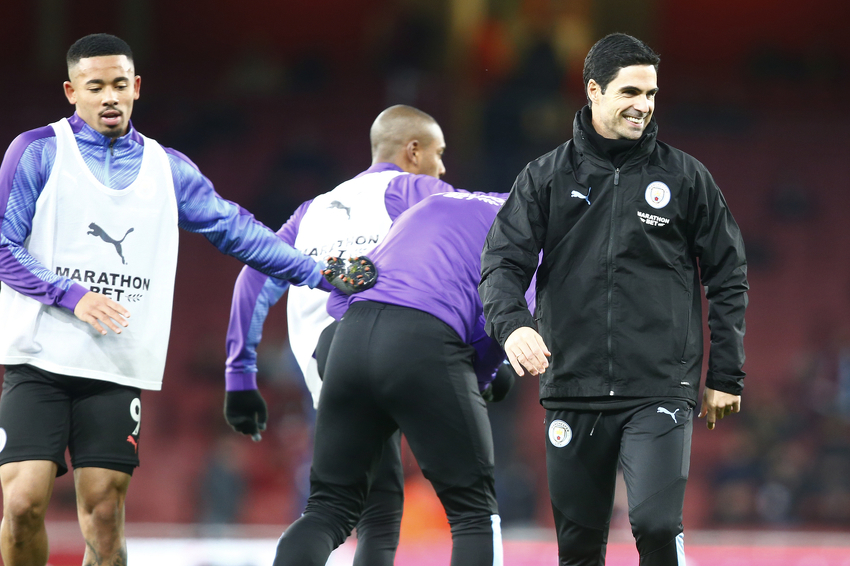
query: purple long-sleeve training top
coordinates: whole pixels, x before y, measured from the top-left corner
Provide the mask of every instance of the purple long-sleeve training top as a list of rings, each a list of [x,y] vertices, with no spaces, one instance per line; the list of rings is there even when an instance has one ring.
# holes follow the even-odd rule
[[[88,289],[69,279],[50,272],[26,251],[25,242],[31,231],[37,201],[50,175],[56,155],[56,138],[52,127],[46,126],[20,134],[10,145],[0,166],[0,281],[19,292],[45,304],[61,306],[72,310]],[[254,219],[252,215],[238,205],[219,196],[211,183],[188,158],[176,150],[164,148],[169,158],[178,208],[178,226],[188,231],[202,234],[223,253],[233,256],[267,274],[314,287],[323,279],[315,262],[289,246],[283,244],[273,231]],[[104,185],[115,190],[123,190],[134,181],[139,171],[144,150],[144,139],[130,123],[128,134],[113,140],[92,129],[75,113],[69,121],[84,160],[95,177]]]
[[[432,314],[454,329],[463,341],[475,347],[477,354],[475,368],[481,390],[488,384],[505,355],[500,346],[484,333],[483,307],[478,292],[481,253],[489,229],[507,194],[499,196],[462,193],[447,193],[428,197],[399,216],[392,226],[385,240],[368,255],[378,268],[378,280],[372,288],[347,297],[335,290],[328,304],[328,312],[338,320],[351,303],[366,300],[408,307]],[[525,296],[530,310],[534,310],[534,281]]]
[[[270,277],[246,267],[240,274],[235,285],[226,343],[227,354],[226,377],[226,386],[228,390],[256,389],[257,358],[256,350],[262,338],[262,330],[270,308],[279,301],[288,288],[286,281]],[[460,191],[453,186],[432,176],[416,174],[403,174],[393,178],[386,187],[384,205],[391,220],[395,220],[401,213],[430,195],[439,193]],[[302,219],[312,203],[312,199],[301,204],[293,214],[276,233],[287,244],[294,245],[297,237]],[[387,171],[403,171],[393,163],[380,162],[360,173],[357,177]]]

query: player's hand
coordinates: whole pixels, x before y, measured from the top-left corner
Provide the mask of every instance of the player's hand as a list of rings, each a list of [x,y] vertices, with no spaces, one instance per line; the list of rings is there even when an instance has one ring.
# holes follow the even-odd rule
[[[116,302],[102,294],[89,291],[80,299],[73,312],[77,318],[89,324],[102,335],[106,335],[107,331],[103,328],[106,326],[117,334],[121,333],[121,327],[127,327],[129,323],[125,319],[130,317],[129,311]]]
[[[359,256],[346,260],[340,257],[328,257],[325,261],[325,266],[322,273],[326,281],[347,295],[355,293],[371,288],[377,280],[378,276],[377,266],[366,256]]]
[[[498,402],[504,399],[514,384],[516,373],[509,364],[503,363],[499,367],[493,380],[482,393],[482,397],[489,402]]]
[[[505,343],[504,348],[511,365],[519,376],[524,376],[524,368],[534,376],[544,373],[549,364],[548,359],[551,355],[542,338],[532,327],[520,327],[512,332]]]
[[[229,425],[237,432],[248,435],[256,442],[261,440],[260,431],[265,431],[268,416],[266,403],[258,390],[226,391],[224,407],[224,416]]]
[[[741,402],[741,396],[714,390],[706,387],[703,394],[703,399],[699,418],[706,417],[706,422],[708,430],[713,430],[717,421],[731,414],[740,412]]]

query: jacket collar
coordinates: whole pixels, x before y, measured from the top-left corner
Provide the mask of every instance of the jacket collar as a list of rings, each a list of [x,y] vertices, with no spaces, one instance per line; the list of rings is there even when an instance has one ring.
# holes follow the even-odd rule
[[[113,139],[103,135],[92,128],[75,112],[68,120],[73,132],[79,141],[96,146],[109,146]],[[119,149],[124,146],[134,143],[140,145],[144,145],[143,137],[135,129],[130,120],[128,131],[125,135],[114,139],[113,149]]]
[[[575,116],[573,127],[573,139],[580,158],[587,157],[598,162],[603,162],[614,167],[608,154],[600,149],[590,138],[590,134],[584,131],[581,116],[583,111],[591,112],[586,105]],[[628,151],[623,165],[642,160],[651,155],[655,148],[658,128],[656,121],[652,120],[634,147]]]

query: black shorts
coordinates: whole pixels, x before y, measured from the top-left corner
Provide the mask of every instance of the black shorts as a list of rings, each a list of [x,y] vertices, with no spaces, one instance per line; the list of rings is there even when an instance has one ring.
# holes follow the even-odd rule
[[[140,389],[99,380],[54,374],[29,365],[10,365],[6,368],[0,400],[0,465],[11,462],[38,460],[49,460],[58,464],[57,477],[69,471],[65,459],[65,449],[69,449],[73,467],[97,467],[115,470],[130,474],[139,464],[138,448],[141,410]]]

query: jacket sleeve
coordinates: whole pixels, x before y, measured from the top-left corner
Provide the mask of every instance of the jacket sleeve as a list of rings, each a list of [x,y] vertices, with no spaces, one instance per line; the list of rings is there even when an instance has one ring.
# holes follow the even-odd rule
[[[748,301],[747,293],[748,287],[744,246],[739,227],[735,221],[721,192],[708,172],[701,168],[696,175],[696,206],[692,208],[693,252],[699,263],[701,281],[705,288],[709,307],[708,318],[710,333],[710,350],[706,386],[712,389],[738,395],[742,392],[744,375],[743,366],[745,359],[743,340],[745,332],[745,312]]]
[[[235,285],[231,307],[231,311],[226,340],[227,357],[225,375],[227,391],[257,389],[256,375],[257,371],[257,348],[262,338],[263,327],[270,308],[279,301],[289,286],[288,282],[261,273],[245,265],[242,270]]]
[[[218,195],[212,184],[189,159],[175,150],[166,148],[170,159],[178,205],[179,226],[188,231],[202,234],[221,252],[234,257],[263,273],[286,280],[295,285],[306,285],[313,288],[320,284],[322,276],[316,262],[286,243],[270,229],[258,221],[247,211],[240,206]]]
[[[275,305],[289,288],[289,281],[268,276],[247,265],[240,272],[234,287],[226,341],[227,357],[225,375],[227,391],[256,389],[257,359],[257,349],[262,338],[263,327],[270,308]],[[300,223],[311,201],[304,202],[280,229],[276,235],[284,242],[294,247]]]
[[[486,332],[503,347],[506,339],[513,331],[522,326],[536,328],[525,295],[537,267],[539,254],[545,235],[548,216],[545,204],[548,200],[548,183],[538,183],[528,166],[518,177],[505,203],[498,213],[488,234],[481,257],[482,274],[479,290],[486,320]]]
[[[79,301],[89,289],[69,279],[53,273],[31,255],[25,245],[30,235],[38,199],[49,177],[55,151],[55,142],[51,145],[53,130],[49,126],[21,134],[15,139],[9,147],[0,166],[0,281],[16,291],[47,305],[63,307],[73,311]]]

